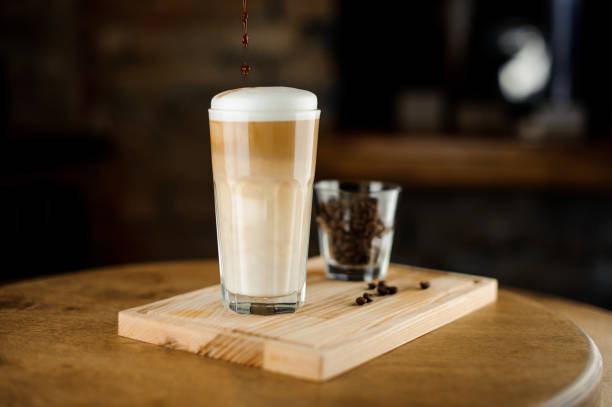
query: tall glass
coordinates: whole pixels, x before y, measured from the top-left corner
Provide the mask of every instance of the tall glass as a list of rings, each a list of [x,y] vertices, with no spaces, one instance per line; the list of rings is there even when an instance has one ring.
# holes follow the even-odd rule
[[[306,271],[313,186],[320,110],[301,110],[277,112],[245,111],[214,109],[209,110],[211,143],[222,301],[227,308],[239,313],[266,314],[294,312],[303,304],[305,297]]]

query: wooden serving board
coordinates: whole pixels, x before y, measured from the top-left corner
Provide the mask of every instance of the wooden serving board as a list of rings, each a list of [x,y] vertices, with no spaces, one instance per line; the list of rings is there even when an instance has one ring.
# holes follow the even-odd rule
[[[354,300],[366,290],[366,283],[331,281],[326,279],[320,264],[311,263],[308,271],[306,304],[296,313],[267,316],[237,314],[224,308],[221,303],[219,284],[119,312],[118,321],[118,333],[122,336],[279,373],[317,381],[331,378],[495,301],[497,297],[497,280],[489,278],[397,265],[390,265],[387,282],[398,287],[398,294],[376,298],[371,302],[359,307]],[[419,281],[430,281],[430,288],[423,290],[419,288]]]

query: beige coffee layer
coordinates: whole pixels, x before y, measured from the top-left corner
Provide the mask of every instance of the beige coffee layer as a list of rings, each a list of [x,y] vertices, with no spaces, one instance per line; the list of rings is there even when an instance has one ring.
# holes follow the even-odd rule
[[[269,177],[284,179],[292,179],[304,184],[312,181],[314,175],[319,120],[259,122],[222,122],[210,121],[211,145],[214,174],[215,179],[227,178],[234,179],[247,175]]]
[[[218,233],[223,285],[232,293],[253,296],[283,296],[298,292],[303,287],[307,256],[313,182],[316,155],[318,120],[305,121],[259,122],[210,122]]]

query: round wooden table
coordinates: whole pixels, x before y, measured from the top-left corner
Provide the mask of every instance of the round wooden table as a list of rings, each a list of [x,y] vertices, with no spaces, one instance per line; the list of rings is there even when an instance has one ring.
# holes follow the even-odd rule
[[[217,283],[218,266],[215,260],[118,266],[20,282],[0,287],[0,406],[56,405],[223,405],[242,406],[412,405],[417,406],[612,405],[612,373],[599,357],[599,350],[604,360],[612,358],[612,312],[560,299],[501,289],[497,302],[413,341],[325,383],[313,383],[119,337],[117,333],[117,311]],[[591,336],[597,346],[578,328],[562,314],[566,315]]]

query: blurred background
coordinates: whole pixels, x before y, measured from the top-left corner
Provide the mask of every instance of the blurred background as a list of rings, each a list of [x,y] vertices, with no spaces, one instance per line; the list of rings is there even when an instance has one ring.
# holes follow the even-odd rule
[[[0,3],[0,149],[2,168],[0,187],[0,221],[3,244],[1,282],[118,263],[217,257],[207,109],[214,93],[242,86],[281,85],[309,89],[318,94],[322,115],[316,178],[372,178],[400,182],[403,187],[392,261],[496,277],[503,284],[551,293],[612,308],[612,75],[609,44],[612,32],[608,2],[569,0],[475,0],[358,2],[346,0],[249,0],[249,63],[254,67],[246,82],[241,76],[241,1],[183,0],[120,1],[114,0],[5,0]],[[311,234],[311,255],[318,253],[315,234]]]

